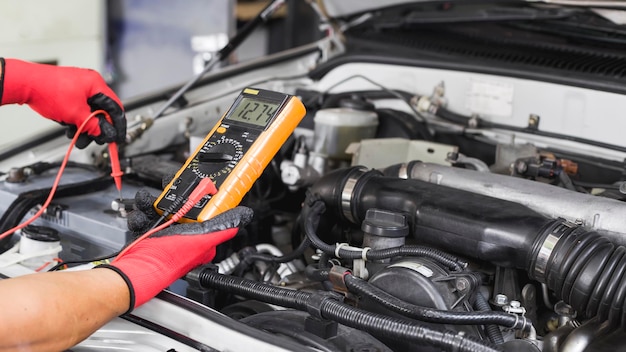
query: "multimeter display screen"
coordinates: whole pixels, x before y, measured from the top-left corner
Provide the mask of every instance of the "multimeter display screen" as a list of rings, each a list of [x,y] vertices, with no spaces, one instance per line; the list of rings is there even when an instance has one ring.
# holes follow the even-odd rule
[[[248,123],[260,126],[266,126],[280,106],[280,103],[273,103],[261,100],[246,97],[245,96],[228,116],[227,119]]]

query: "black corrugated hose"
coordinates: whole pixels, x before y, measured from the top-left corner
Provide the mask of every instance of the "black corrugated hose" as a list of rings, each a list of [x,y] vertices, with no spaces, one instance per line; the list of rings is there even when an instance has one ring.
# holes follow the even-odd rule
[[[607,238],[579,227],[568,227],[562,226],[563,232],[546,267],[544,279],[549,288],[553,289],[557,297],[562,298],[584,316],[589,317],[598,316],[602,319],[608,319],[612,325],[626,327],[626,247],[613,244]]]
[[[470,352],[491,352],[500,351],[497,347],[470,336],[464,336],[452,331],[432,329],[407,320],[395,318],[362,310],[338,301],[335,297],[327,292],[320,291],[314,292],[308,292],[293,290],[231,276],[219,274],[209,269],[198,269],[202,271],[197,276],[202,287],[216,289],[226,292],[289,308],[305,311],[320,318],[335,321],[341,324],[380,336],[395,339],[401,339],[433,346],[449,351]]]
[[[460,260],[457,257],[430,247],[405,245],[404,246],[378,250],[370,250],[366,252],[366,256],[367,260],[378,260],[402,256],[425,257],[432,259],[452,270],[460,271],[467,267],[467,263]],[[302,211],[304,224],[303,226],[306,236],[315,247],[330,255],[334,255],[336,252],[337,244],[331,245],[326,243],[319,238],[316,233],[320,218],[325,209],[325,202],[314,200],[309,206],[306,200]],[[338,251],[339,257],[345,259],[362,259],[362,251],[357,251],[341,248]]]
[[[502,332],[498,326],[493,324],[486,324],[485,327],[485,331],[490,340],[494,343],[499,345],[504,343]],[[474,307],[477,311],[482,312],[486,312],[495,313],[491,308],[487,300],[481,292],[477,292],[475,296]]]

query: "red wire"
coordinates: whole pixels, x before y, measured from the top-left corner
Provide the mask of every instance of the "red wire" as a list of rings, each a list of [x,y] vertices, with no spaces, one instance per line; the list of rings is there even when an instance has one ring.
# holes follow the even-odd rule
[[[0,240],[27,226],[40,217],[49,205],[54,195],[59,184],[60,180],[70,156],[72,150],[75,145],[78,138],[88,121],[96,115],[101,114],[108,116],[107,112],[103,110],[96,110],[89,115],[78,128],[73,138],[62,162],[48,197],[38,212],[26,221],[0,234]]]

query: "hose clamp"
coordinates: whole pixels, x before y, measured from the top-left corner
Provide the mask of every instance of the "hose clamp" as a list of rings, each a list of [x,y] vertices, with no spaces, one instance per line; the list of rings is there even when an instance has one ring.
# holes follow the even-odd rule
[[[539,250],[535,261],[534,274],[537,279],[541,278],[543,279],[547,269],[548,263],[554,249],[566,231],[577,226],[575,224],[567,221],[563,221],[556,226],[555,226],[545,238]]]
[[[398,174],[398,177],[402,179],[407,179],[409,178],[408,171],[408,164],[406,163],[404,163],[400,165],[400,166]]]
[[[358,169],[359,172],[355,172],[350,175],[349,176],[346,181],[341,192],[341,206],[344,217],[353,223],[356,223],[356,220],[353,216],[351,210],[351,200],[357,183],[359,179],[366,171],[365,169]]]
[[[346,275],[350,275],[352,274],[351,270],[341,266],[337,265],[333,265],[328,273],[328,280],[333,286],[333,290],[337,292],[347,292],[349,291],[346,285],[345,280]]]
[[[336,243],[335,247],[334,254],[336,258],[341,258],[341,255],[340,250],[343,249],[356,252],[361,252],[361,258],[363,261],[367,261],[367,254],[371,249],[371,247],[365,247],[363,248],[350,246],[348,243]]]

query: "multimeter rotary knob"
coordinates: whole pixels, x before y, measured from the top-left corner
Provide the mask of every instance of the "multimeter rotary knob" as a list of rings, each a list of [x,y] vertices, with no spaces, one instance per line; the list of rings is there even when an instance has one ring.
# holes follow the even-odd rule
[[[216,141],[210,141],[203,146],[192,163],[191,167],[195,174],[202,178],[210,177],[214,178],[219,175],[227,174],[234,168],[243,155],[243,146],[236,140],[228,138],[223,138]]]

